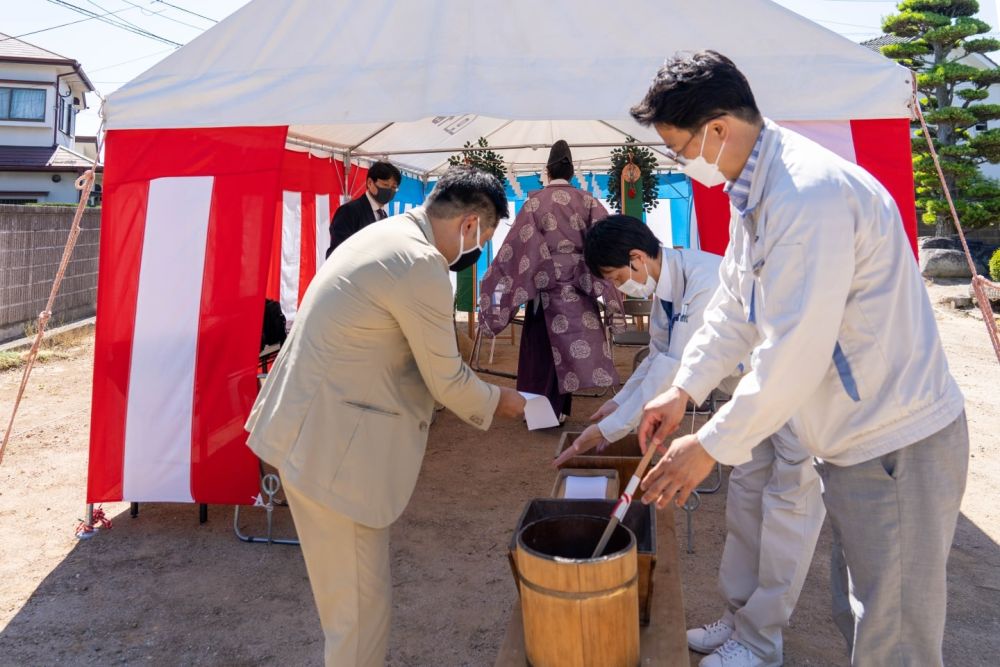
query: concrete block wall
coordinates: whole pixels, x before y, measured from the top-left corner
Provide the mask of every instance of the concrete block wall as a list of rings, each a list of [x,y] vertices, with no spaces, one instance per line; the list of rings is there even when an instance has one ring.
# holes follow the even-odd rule
[[[0,205],[0,343],[24,336],[26,325],[33,323],[46,304],[68,237],[76,207]],[[91,316],[95,314],[100,226],[100,208],[90,208],[85,211],[81,224],[81,232],[54,305],[49,326],[53,327]]]

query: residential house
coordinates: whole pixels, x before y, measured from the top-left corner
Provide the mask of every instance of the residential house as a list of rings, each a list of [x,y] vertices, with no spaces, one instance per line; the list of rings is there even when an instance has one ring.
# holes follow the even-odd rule
[[[86,93],[96,90],[78,62],[0,32],[0,203],[75,203],[79,201],[79,191],[75,189],[74,182],[83,171],[92,165],[92,161],[78,150],[75,142],[76,114],[87,107]]]

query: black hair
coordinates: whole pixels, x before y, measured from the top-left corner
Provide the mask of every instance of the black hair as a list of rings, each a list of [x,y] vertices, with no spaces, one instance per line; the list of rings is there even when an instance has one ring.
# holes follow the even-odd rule
[[[488,227],[495,227],[499,220],[508,217],[508,203],[504,188],[497,177],[485,171],[470,166],[458,165],[449,168],[440,178],[425,202],[426,212],[433,217],[449,218],[471,212],[480,215],[480,223]]]
[[[659,256],[661,244],[646,224],[631,216],[615,214],[611,215],[595,224],[586,235],[584,245],[584,258],[587,266],[591,273],[598,277],[603,277],[601,269],[616,269],[630,264],[630,251],[641,250],[654,259]]]
[[[568,180],[572,178],[575,172],[572,162],[567,159],[562,159],[553,163],[547,164],[546,167],[547,172],[550,179],[563,179]]]
[[[550,179],[563,179],[568,180],[573,177],[574,171],[571,151],[568,143],[564,140],[560,139],[552,144],[546,166],[546,170]]]
[[[367,178],[373,181],[388,179],[392,179],[399,185],[402,181],[402,176],[400,171],[396,166],[389,162],[385,161],[379,161],[370,166],[367,174]]]
[[[658,71],[644,99],[629,110],[632,116],[640,125],[663,124],[692,132],[708,121],[728,113],[748,122],[761,122],[761,116],[748,81],[731,60],[715,51],[705,50],[694,53],[681,53],[666,61]]]

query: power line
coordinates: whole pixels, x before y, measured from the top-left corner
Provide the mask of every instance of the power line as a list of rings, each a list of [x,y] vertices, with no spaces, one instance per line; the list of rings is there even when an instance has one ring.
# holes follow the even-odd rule
[[[153,0],[153,3],[159,3],[197,17],[204,19],[213,23],[217,23],[219,21],[211,18],[186,9],[182,7],[172,4],[163,0]]]
[[[112,20],[134,29],[142,31],[143,29],[139,26],[129,21],[122,17],[116,17]],[[87,0],[87,2],[95,7],[99,10],[103,12],[109,11],[106,8],[102,7],[92,0]]]
[[[10,39],[18,39],[25,36],[28,36],[45,32],[59,28],[84,22],[103,16],[114,15],[131,9],[127,7],[122,9],[99,16],[92,16],[74,21],[24,33],[14,36],[7,36],[0,40],[0,42],[9,40]]]
[[[64,0],[47,0],[52,4],[66,8],[83,15],[95,18],[105,23],[133,33],[142,36],[164,43],[179,47],[183,45],[176,42],[136,27],[104,17],[91,11],[68,2]]]
[[[47,0],[52,4],[63,7],[92,18],[96,18],[101,21],[108,24],[133,33],[142,36],[167,44],[178,47],[183,46],[182,44],[155,34],[140,28],[134,27],[113,21],[91,11],[68,2],[65,0]]]
[[[148,8],[150,7],[143,7],[129,0],[122,0],[123,2],[139,9],[144,15],[150,15],[165,19],[178,24],[186,26],[199,31],[199,32],[203,32],[205,28],[182,21],[165,14],[165,9],[158,11],[153,11]]]

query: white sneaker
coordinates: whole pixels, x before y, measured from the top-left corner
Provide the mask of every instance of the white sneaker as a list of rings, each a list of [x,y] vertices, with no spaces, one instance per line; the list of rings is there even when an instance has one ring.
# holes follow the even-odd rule
[[[759,658],[744,644],[737,640],[729,639],[712,653],[704,658],[699,663],[699,667],[762,667],[766,664]]]
[[[690,649],[699,653],[708,654],[720,647],[730,638],[734,631],[734,627],[730,623],[731,616],[727,613],[723,618],[712,623],[698,628],[687,630],[687,642]]]

